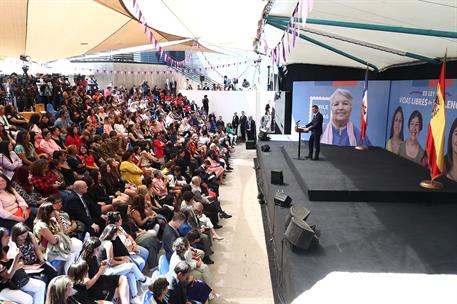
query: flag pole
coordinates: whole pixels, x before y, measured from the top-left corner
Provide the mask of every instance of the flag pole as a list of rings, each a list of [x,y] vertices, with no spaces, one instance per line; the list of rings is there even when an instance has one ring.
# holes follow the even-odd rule
[[[428,166],[430,173],[430,180],[424,180],[420,182],[420,186],[425,189],[438,190],[444,188],[443,184],[437,181],[436,178],[443,174],[445,170],[444,151],[445,132],[446,122],[445,86],[446,78],[446,70],[447,48],[446,50],[436,91],[435,98],[432,110],[432,114],[428,130],[426,146],[426,150],[428,159]]]
[[[361,121],[360,128],[361,126],[360,139],[361,140],[360,145],[355,146],[355,149],[360,151],[364,151],[368,150],[368,146],[364,145],[364,141],[366,136],[367,120],[368,100],[367,101],[368,95],[368,65],[367,63],[365,74],[365,81],[361,107]]]

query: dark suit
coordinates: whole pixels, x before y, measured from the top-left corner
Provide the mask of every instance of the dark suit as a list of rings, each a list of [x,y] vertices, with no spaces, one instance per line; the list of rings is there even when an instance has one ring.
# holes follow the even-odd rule
[[[86,208],[77,193],[70,191],[69,196],[62,202],[64,203],[63,207],[64,211],[68,213],[71,220],[79,221],[84,224],[85,228],[84,232],[88,232],[92,235],[95,235],[95,232],[91,226],[96,223],[91,216],[93,211],[95,216],[96,210],[90,206],[91,204],[85,200],[86,205],[88,209],[88,212],[86,212]]]
[[[319,156],[320,150],[320,138],[322,134],[323,124],[323,117],[321,113],[317,112],[314,116],[311,122],[306,125],[307,129],[308,127],[310,132],[311,130],[311,135],[309,139],[309,153],[308,155],[310,158],[313,157],[313,149],[315,146],[315,156],[316,160]]]
[[[246,125],[247,139],[250,140],[254,140],[255,143],[256,141],[256,124],[254,120],[252,119],[253,120],[248,120],[246,121]]]
[[[168,302],[170,304],[185,304],[187,301],[187,284],[183,282],[181,282],[173,275],[171,275],[167,274],[167,279],[169,283],[167,296]],[[174,270],[170,270],[172,271],[170,272],[174,274]]]
[[[238,126],[240,121],[238,116],[236,115],[234,115],[232,119],[232,127],[234,131],[235,135],[238,135]]]
[[[245,141],[246,139],[246,127],[247,117],[244,115],[242,115],[239,120],[239,123],[241,135],[242,140]]]
[[[209,257],[210,256],[212,251],[211,248],[212,242],[208,230],[208,232],[200,233],[200,240],[199,244],[201,245],[201,249],[205,252],[205,257]],[[200,222],[198,218],[193,211],[194,210],[190,210],[188,214],[188,224],[193,228],[200,230],[201,226],[200,227]]]
[[[180,236],[178,232],[168,224],[164,227],[162,238],[162,241],[164,249],[166,253],[166,257],[169,262],[173,253],[173,242]]]

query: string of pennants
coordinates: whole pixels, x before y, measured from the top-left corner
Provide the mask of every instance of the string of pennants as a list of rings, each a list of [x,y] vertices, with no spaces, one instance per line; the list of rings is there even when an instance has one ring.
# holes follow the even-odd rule
[[[160,46],[158,41],[153,32],[149,27],[147,23],[143,13],[140,8],[136,0],[132,0],[133,9],[134,13],[134,17],[140,22],[144,29],[145,34],[147,35],[151,44],[155,47],[157,51],[160,55],[160,58],[172,66],[179,67],[184,67],[186,59],[178,61],[172,58],[172,57],[165,53],[165,49]]]
[[[291,46],[294,48],[296,44],[296,38],[299,37],[300,32],[299,29],[299,23],[298,21],[300,17],[302,21],[302,27],[304,27],[306,23],[307,15],[312,11],[314,4],[314,0],[299,0],[296,5],[289,19],[287,26],[279,42],[272,48],[269,47],[265,37],[265,32],[263,32],[261,42],[264,52],[267,56],[271,58],[273,65],[279,65],[280,61],[286,62],[287,54],[290,54]]]
[[[83,68],[79,68],[78,67],[77,72],[83,73],[87,73],[92,74],[92,73],[101,74],[106,74],[133,75],[154,75],[167,74],[171,74],[177,71],[169,70],[152,70],[148,71],[118,70],[97,69]]]

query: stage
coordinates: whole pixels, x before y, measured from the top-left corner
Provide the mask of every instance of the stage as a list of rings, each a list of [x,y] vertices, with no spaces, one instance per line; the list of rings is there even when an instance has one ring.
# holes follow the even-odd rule
[[[357,151],[349,147],[322,146],[320,161],[297,160],[297,142],[258,142],[257,173],[260,188],[266,203],[263,208],[267,238],[269,242],[273,284],[281,301],[288,303],[332,272],[400,273],[457,274],[457,183],[445,181],[445,190],[438,192],[431,192],[420,188],[417,183],[427,176],[427,171],[419,166],[380,149],[373,149],[369,151]],[[320,233],[320,243],[317,248],[307,251],[293,250],[284,238],[284,223],[289,210],[274,205],[273,198],[277,190],[282,190],[292,198],[292,204],[306,206],[311,212],[307,223],[317,226]],[[285,186],[270,185],[270,174],[271,170],[283,170]],[[261,144],[270,144],[271,152],[260,152]],[[302,143],[302,156],[307,155],[307,143]]]

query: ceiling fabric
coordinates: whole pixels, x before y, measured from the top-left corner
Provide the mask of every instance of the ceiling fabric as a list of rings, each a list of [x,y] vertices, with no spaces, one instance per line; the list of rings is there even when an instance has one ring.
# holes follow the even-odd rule
[[[114,50],[149,44],[149,40],[142,27],[125,8],[120,0],[73,0],[69,1],[53,0],[1,0],[0,5],[0,16],[2,24],[0,28],[0,56],[17,58],[22,54],[30,56],[33,61],[50,61],[58,59]],[[154,30],[154,35],[159,42],[170,42],[189,38]],[[188,50],[195,44],[191,41],[181,44],[177,44],[164,48],[168,50]],[[207,51],[209,50],[200,46],[200,50]]]
[[[378,25],[390,27],[399,27],[423,30],[446,31],[457,35],[457,1],[431,0],[386,0],[382,1],[376,0],[314,0],[314,10],[307,17],[312,20],[318,20],[356,23]],[[457,39],[453,38],[389,32],[317,24],[308,22],[305,30],[301,30],[301,34],[316,40],[369,63],[381,70],[396,65],[421,61],[416,58],[401,56],[352,43],[310,33],[306,28],[363,42],[404,52],[411,53],[431,59],[442,58],[446,51],[449,58],[457,58]],[[303,63],[355,67],[365,67],[366,65],[299,38],[296,46],[287,57],[287,63]],[[276,16],[289,17],[297,1],[285,1],[277,0],[274,4],[268,16]],[[268,23],[265,28],[266,38],[268,45],[276,45],[284,32]]]

